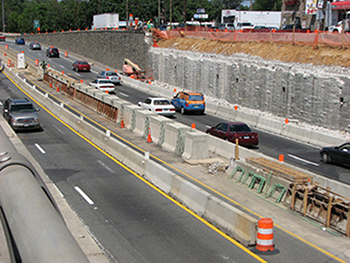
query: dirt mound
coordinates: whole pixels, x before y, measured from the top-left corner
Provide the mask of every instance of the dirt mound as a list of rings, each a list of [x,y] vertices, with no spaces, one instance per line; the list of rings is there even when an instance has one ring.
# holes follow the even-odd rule
[[[212,53],[224,55],[231,55],[237,53],[243,53],[261,57],[270,60],[277,60],[286,62],[307,63],[319,65],[350,67],[350,53],[348,49],[344,49],[337,47],[320,46],[316,47],[301,45],[284,44],[260,42],[225,42],[196,38],[175,38],[168,40],[159,40],[158,43],[159,47],[176,49],[181,50],[186,50],[195,52]]]

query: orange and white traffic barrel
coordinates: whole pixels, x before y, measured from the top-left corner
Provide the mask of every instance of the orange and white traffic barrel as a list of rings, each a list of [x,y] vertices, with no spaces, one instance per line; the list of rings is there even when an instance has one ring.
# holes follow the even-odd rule
[[[39,66],[39,60],[37,58],[35,61],[35,66]]]
[[[8,60],[7,62],[7,66],[10,67],[11,67],[11,60]]]
[[[272,219],[268,218],[263,218],[259,220],[258,221],[258,225],[257,242],[256,249],[260,251],[272,251],[274,250],[273,231],[273,223]]]

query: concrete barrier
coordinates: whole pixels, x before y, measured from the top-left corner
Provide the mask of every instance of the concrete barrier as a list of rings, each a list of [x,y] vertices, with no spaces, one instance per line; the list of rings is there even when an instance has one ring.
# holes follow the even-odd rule
[[[157,115],[154,116],[152,115],[149,120],[150,120],[150,126],[151,136],[154,144],[161,146],[163,146],[162,145],[164,141],[165,127],[165,123],[174,123],[174,121],[173,120],[163,116]]]
[[[174,173],[166,168],[160,165],[155,162],[148,159],[145,164],[146,168],[145,171],[144,178],[159,188],[167,194],[169,194],[171,190],[173,184],[172,182],[174,177]]]
[[[186,132],[185,145],[184,152],[182,155],[183,158],[189,160],[196,160],[207,159],[209,156],[209,152],[208,137],[209,135],[202,132],[200,132],[196,130],[192,130],[188,132]]]
[[[135,110],[135,126],[134,133],[135,133],[142,137],[147,138],[148,130],[149,126],[150,128],[149,118],[156,115],[158,115],[154,113],[143,109],[139,109],[141,110]]]
[[[268,118],[262,117],[264,116],[259,116],[258,121],[256,127],[263,130],[269,131],[276,134],[281,134],[283,127],[284,123],[280,121],[274,120]]]
[[[181,132],[184,133],[188,131],[190,131],[190,129],[188,126],[178,123],[173,122],[175,123],[165,123],[165,127],[164,142],[162,146],[162,148],[172,152],[175,152],[179,139],[180,135],[181,137]]]
[[[297,127],[293,125],[288,124],[284,124],[281,133],[281,135],[292,138],[302,141],[306,142],[310,142],[311,138],[311,133],[309,130],[301,128],[302,127]]]
[[[183,178],[178,176],[174,176],[172,182],[172,186],[169,195],[172,196],[181,202],[185,206],[190,208],[194,212],[201,217],[205,214],[208,199],[210,195],[209,193],[196,186]]]
[[[207,202],[207,206],[204,214],[204,218],[213,224],[244,245],[247,246],[255,245],[256,242],[257,220],[241,211],[230,205],[211,195]]]
[[[251,126],[256,127],[258,123],[259,117],[259,116],[248,113],[238,110],[236,110],[236,116],[235,121],[242,122],[244,122]]]
[[[135,112],[136,110],[140,110],[142,109],[138,106],[130,104],[126,104],[128,105],[124,105],[124,121],[126,128],[132,131],[134,130],[135,126]]]

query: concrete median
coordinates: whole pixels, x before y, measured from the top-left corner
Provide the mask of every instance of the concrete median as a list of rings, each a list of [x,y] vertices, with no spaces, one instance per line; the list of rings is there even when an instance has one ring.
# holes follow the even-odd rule
[[[232,206],[211,195],[207,202],[207,206],[205,211],[204,218],[241,243],[246,246],[250,246],[255,245],[256,241],[257,232],[257,220]]]

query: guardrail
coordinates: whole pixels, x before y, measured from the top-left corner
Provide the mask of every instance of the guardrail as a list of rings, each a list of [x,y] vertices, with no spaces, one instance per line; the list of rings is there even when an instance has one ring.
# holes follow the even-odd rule
[[[8,245],[10,257],[12,262],[34,262],[32,263],[60,262],[64,263],[69,262],[88,262],[88,260],[66,226],[55,202],[44,183],[33,167],[26,158],[17,152],[4,131],[0,127],[0,208],[0,217],[6,237]]]

